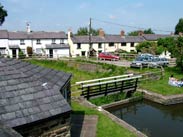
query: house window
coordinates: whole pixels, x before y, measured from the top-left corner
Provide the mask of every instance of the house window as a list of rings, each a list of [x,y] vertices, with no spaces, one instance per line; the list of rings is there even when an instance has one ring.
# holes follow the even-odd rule
[[[78,43],[77,45],[77,49],[81,49],[81,43]]]
[[[132,42],[131,45],[131,47],[134,47],[134,42]]]
[[[54,39],[52,39],[52,44],[56,44],[56,40]]]
[[[120,44],[122,45],[120,46],[126,46],[126,43],[124,42]]]
[[[98,46],[98,48],[102,48],[102,43],[99,43]]]
[[[101,53],[102,51],[103,50],[98,50],[98,53]]]
[[[20,45],[25,45],[23,38],[21,41],[20,39]]]
[[[81,56],[85,56],[85,51],[81,51]]]
[[[62,39],[60,39],[60,44],[64,44],[64,40]]]
[[[42,49],[40,48],[36,48],[36,54],[41,54]]]
[[[41,40],[39,39],[37,39],[37,44],[41,44]]]
[[[3,48],[2,50],[0,47],[0,55],[6,54],[5,53],[5,49]]]
[[[109,43],[109,47],[113,47],[114,45],[114,43]]]

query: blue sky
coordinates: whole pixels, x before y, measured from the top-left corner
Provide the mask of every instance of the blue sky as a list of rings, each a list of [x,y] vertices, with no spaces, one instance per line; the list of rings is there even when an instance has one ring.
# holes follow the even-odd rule
[[[31,30],[36,31],[40,30],[49,31],[67,31],[70,27],[75,33],[79,27],[88,26],[90,17],[93,18],[92,23],[92,27],[97,28],[103,28],[106,33],[117,34],[122,30],[125,30],[126,33],[137,29],[124,26],[120,26],[109,24],[103,22],[97,21],[99,20],[117,23],[119,24],[133,26],[143,28],[150,28],[158,30],[174,31],[175,26],[178,22],[179,18],[183,18],[182,10],[183,0],[1,0],[0,4],[1,3],[8,12],[8,16],[4,24],[0,28],[1,29],[5,29],[13,31],[20,31],[25,30],[27,21],[30,22]],[[156,33],[169,33],[171,32],[166,32],[156,31]]]

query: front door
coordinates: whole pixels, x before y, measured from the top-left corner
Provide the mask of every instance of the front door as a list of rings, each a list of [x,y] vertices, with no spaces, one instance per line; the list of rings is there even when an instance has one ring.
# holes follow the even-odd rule
[[[50,58],[53,58],[53,49],[49,49],[49,52]]]
[[[16,53],[16,49],[12,49],[12,57],[15,58],[17,57]]]

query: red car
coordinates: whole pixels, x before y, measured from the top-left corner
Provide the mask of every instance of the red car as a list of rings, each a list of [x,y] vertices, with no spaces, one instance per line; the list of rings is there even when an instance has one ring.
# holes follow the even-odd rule
[[[98,57],[101,61],[102,59],[107,60],[120,60],[120,57],[112,54],[110,53],[105,52],[101,52],[101,54],[100,52]]]

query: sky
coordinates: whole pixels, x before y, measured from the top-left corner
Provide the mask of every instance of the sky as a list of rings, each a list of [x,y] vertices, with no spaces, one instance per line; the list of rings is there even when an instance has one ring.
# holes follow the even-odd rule
[[[26,22],[30,22],[31,30],[34,31],[63,31],[67,32],[70,28],[75,34],[79,27],[89,27],[89,19],[91,18],[92,27],[96,29],[101,28],[108,34],[119,34],[122,29],[127,33],[135,30],[152,28],[153,31],[158,34],[168,34],[174,31],[175,27],[179,20],[179,19],[183,17],[182,10],[183,0],[1,0],[0,3],[5,7],[3,8],[7,10],[8,14],[4,23],[0,28],[1,29],[6,29],[10,31],[26,31]]]

